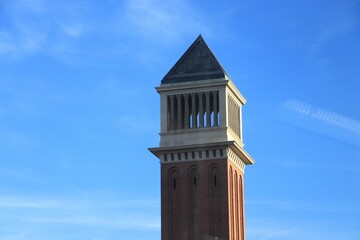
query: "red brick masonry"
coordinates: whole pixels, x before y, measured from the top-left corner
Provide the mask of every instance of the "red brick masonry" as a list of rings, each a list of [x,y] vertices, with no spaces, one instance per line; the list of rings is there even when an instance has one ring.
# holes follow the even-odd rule
[[[243,183],[243,172],[230,161],[225,158],[214,160],[206,160],[176,163],[167,163],[161,165],[161,194],[162,240],[232,240],[245,240],[244,206]]]

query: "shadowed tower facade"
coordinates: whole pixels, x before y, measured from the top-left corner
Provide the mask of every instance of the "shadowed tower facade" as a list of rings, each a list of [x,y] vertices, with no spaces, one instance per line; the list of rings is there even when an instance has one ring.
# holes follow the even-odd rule
[[[161,118],[160,147],[148,149],[160,159],[161,168],[161,240],[245,240],[244,193],[244,166],[255,162],[243,148],[242,133],[242,107],[246,101],[230,79],[200,35],[161,81],[161,85],[156,88],[161,100]]]

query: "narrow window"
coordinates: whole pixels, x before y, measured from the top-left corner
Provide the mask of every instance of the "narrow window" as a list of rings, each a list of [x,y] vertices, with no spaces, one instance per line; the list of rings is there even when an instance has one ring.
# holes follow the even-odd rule
[[[214,127],[215,125],[215,115],[213,111],[212,110],[210,117],[211,115],[211,126]]]
[[[189,153],[185,152],[185,160],[188,160],[188,154]]]
[[[189,121],[189,126],[190,124],[189,128],[193,128],[193,121],[192,116],[194,115],[190,114]]]
[[[199,158],[202,158],[202,153],[203,152],[199,151]]]
[[[177,186],[176,183],[176,179],[173,179],[173,188],[175,191]]]
[[[207,124],[207,119],[206,121],[207,117],[207,113],[205,112],[203,117],[204,121],[204,127],[209,127]]]
[[[195,159],[195,152],[192,152],[192,159]]]
[[[181,153],[176,154],[178,155],[178,160],[181,160]]]
[[[217,177],[218,176],[214,175],[214,185],[216,188],[217,184]]]
[[[194,177],[193,180],[193,187],[196,188],[196,177]]]
[[[216,150],[213,150],[213,157],[216,157]]]
[[[223,154],[223,149],[221,149],[220,151],[220,155],[222,158]]]
[[[175,154],[171,153],[171,161],[174,161],[174,155]]]
[[[167,158],[167,154],[164,154],[164,161],[165,161],[169,160]]]
[[[200,125],[200,115],[198,112],[197,117],[197,125],[198,129],[200,127],[204,127]]]
[[[209,158],[209,152],[210,151],[206,150],[206,158]]]

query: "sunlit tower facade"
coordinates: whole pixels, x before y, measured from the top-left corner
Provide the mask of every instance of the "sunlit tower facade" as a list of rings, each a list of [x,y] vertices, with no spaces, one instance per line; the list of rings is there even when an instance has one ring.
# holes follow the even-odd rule
[[[160,146],[148,149],[160,159],[161,167],[161,240],[245,240],[244,189],[244,173],[245,165],[254,164],[254,160],[250,156],[243,148],[242,127],[242,107],[246,101],[219,63],[201,36],[199,36],[161,81],[161,85],[155,89],[160,94],[161,120]]]

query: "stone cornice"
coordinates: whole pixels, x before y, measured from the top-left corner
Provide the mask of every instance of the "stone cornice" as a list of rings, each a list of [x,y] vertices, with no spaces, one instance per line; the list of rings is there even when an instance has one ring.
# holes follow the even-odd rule
[[[158,93],[165,92],[170,92],[182,90],[182,91],[187,90],[190,92],[194,92],[198,91],[199,88],[209,89],[209,87],[214,87],[225,86],[229,83],[229,79],[221,78],[219,79],[204,80],[200,81],[188,82],[169,84],[163,84],[159,87],[154,88],[156,89]]]
[[[235,141],[228,141],[224,142],[209,144],[204,144],[181,146],[174,147],[170,147],[148,148],[152,153],[160,159],[161,164],[173,163],[177,163],[187,161],[198,161],[220,159],[226,158],[233,162],[237,166],[243,171],[246,164],[254,164],[254,161],[246,151],[239,146]]]

